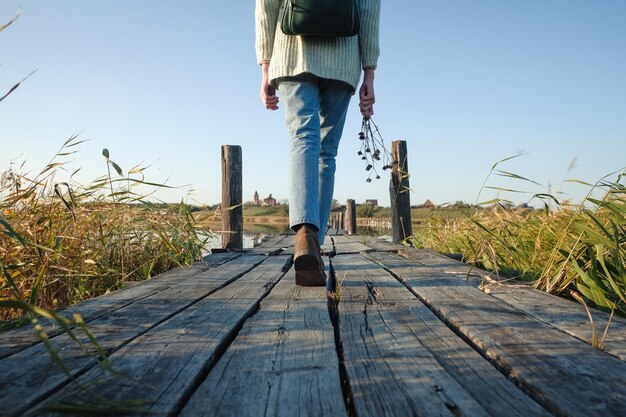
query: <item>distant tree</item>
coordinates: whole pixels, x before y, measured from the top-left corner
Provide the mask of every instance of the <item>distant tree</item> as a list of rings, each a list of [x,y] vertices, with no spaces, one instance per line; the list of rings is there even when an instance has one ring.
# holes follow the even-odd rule
[[[356,211],[357,217],[361,217],[366,218],[373,217],[374,214],[376,210],[371,204],[363,204],[356,207]]]
[[[287,217],[289,214],[289,208],[288,204],[284,203],[286,204],[281,204],[278,208],[277,215],[283,216]]]

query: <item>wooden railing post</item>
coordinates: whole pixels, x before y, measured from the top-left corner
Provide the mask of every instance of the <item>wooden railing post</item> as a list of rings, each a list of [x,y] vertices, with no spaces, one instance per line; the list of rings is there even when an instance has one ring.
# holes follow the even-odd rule
[[[395,244],[412,235],[412,230],[410,200],[410,194],[408,170],[407,149],[406,141],[392,141],[392,156],[393,164],[389,189],[390,191],[392,226],[392,239]]]
[[[222,224],[223,228],[222,237],[222,247],[228,249],[243,249],[243,217],[242,194],[242,151],[240,146],[234,145],[222,145],[221,151],[222,171]]]
[[[355,200],[349,198],[346,202],[346,217],[345,221],[347,233],[349,235],[356,234],[357,232],[356,211]]]

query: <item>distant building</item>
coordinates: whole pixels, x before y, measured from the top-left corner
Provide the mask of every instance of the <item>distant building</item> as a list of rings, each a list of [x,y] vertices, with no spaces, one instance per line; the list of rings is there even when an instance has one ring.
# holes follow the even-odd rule
[[[277,200],[271,196],[273,195],[271,193],[268,198],[263,199],[263,203],[262,204],[263,206],[272,207],[276,207],[277,205]]]
[[[423,207],[429,209],[434,209],[436,207],[433,202],[429,199],[428,199],[424,202]]]
[[[260,201],[258,192],[256,191],[255,191],[252,202],[253,202],[254,205],[260,205]]]
[[[377,206],[378,208],[378,200],[376,199],[367,199],[365,202],[365,204],[367,204],[371,205],[376,208]]]

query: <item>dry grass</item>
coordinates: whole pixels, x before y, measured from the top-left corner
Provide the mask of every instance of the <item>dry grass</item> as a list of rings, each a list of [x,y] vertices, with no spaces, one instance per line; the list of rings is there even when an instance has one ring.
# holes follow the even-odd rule
[[[626,188],[624,184],[624,172],[620,171],[612,181],[603,179],[594,185],[590,185],[590,191],[584,202],[576,206],[561,205],[555,197],[545,194],[537,194],[545,203],[544,210],[509,208],[500,200],[493,200],[487,203],[494,204],[491,209],[475,210],[460,218],[448,219],[433,217],[408,240],[417,247],[430,247],[440,252],[462,254],[466,262],[507,275],[516,275],[533,282],[536,287],[552,293],[567,295],[607,310],[626,314]],[[604,197],[598,200],[591,197],[592,191],[604,190]],[[528,181],[520,176],[515,176],[519,180]],[[503,173],[512,178],[515,174]]]
[[[177,266],[190,263],[201,256],[204,244],[188,206],[155,204],[148,201],[150,193],[137,194],[137,186],[159,188],[167,185],[147,183],[143,177],[144,168],[136,167],[124,176],[121,168],[109,158],[108,151],[103,152],[108,173],[86,187],[70,182],[57,183],[53,180],[58,171],[65,168],[65,160],[81,142],[72,136],[41,172],[33,177],[10,170],[4,173],[0,187],[0,301],[17,300],[45,309],[57,309],[123,287],[126,281],[140,281]],[[0,318],[5,321],[22,316],[23,310],[5,307],[0,309]]]

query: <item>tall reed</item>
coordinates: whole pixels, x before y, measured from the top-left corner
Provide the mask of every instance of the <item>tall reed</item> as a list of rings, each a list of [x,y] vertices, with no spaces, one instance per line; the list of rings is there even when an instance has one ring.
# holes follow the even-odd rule
[[[433,215],[408,241],[417,247],[430,247],[440,252],[462,254],[467,262],[500,273],[517,275],[533,283],[536,287],[552,293],[571,295],[579,299],[581,294],[586,301],[599,307],[626,314],[626,190],[624,185],[624,170],[613,174],[613,180],[603,179],[594,185],[588,184],[590,191],[584,201],[577,205],[562,203],[552,195],[540,193],[533,196],[543,201],[543,209],[513,207],[500,197],[485,203],[490,206],[468,211],[464,217],[453,219],[445,219]],[[513,173],[495,169],[508,158],[494,165],[490,173],[523,181],[531,181]],[[482,185],[503,192],[516,190]],[[601,189],[604,197],[598,198],[591,197]]]
[[[57,309],[123,287],[127,281],[140,281],[177,266],[190,263],[201,257],[209,231],[200,232],[187,204],[158,204],[151,202],[150,198],[154,191],[167,185],[145,181],[143,167],[133,167],[125,176],[122,170],[110,157],[108,150],[103,150],[107,173],[85,188],[71,180],[60,182],[54,181],[67,166],[66,160],[81,142],[75,135],[66,141],[54,157],[39,174],[31,177],[11,169],[2,174],[0,185],[0,281],[0,301],[12,300],[22,301],[44,309]],[[23,312],[17,308],[0,308],[0,319],[8,320],[18,318]]]

